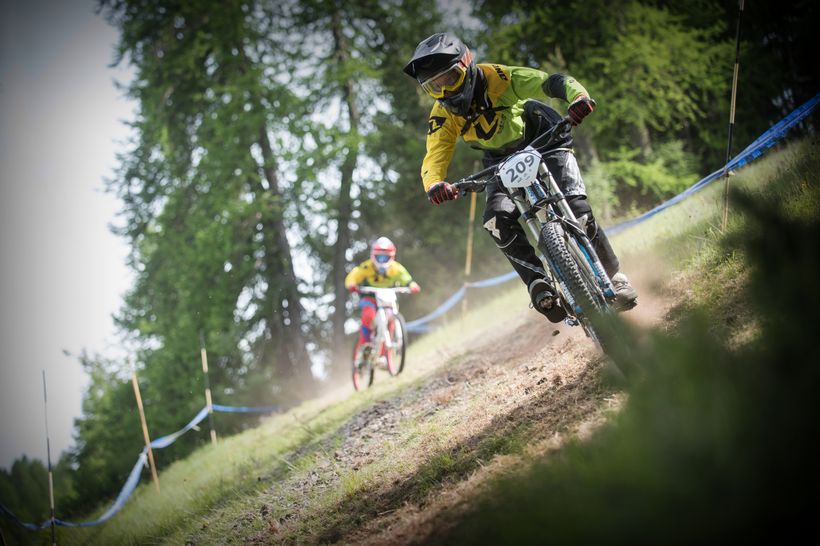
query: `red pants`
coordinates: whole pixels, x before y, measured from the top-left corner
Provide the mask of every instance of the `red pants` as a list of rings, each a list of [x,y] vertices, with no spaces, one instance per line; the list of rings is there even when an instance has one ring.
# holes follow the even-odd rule
[[[360,344],[369,342],[371,338],[372,326],[377,311],[375,299],[366,297],[360,299],[361,317],[361,322],[359,342]]]

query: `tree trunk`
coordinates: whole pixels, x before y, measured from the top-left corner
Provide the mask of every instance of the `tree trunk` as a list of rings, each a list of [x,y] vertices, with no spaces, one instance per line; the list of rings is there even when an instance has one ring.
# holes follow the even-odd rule
[[[303,313],[298,286],[298,281],[294,272],[292,255],[282,211],[283,199],[274,165],[275,161],[265,126],[259,129],[259,143],[263,159],[263,172],[268,185],[266,190],[260,183],[259,191],[273,196],[275,203],[262,219],[263,231],[267,245],[266,259],[270,322],[269,329],[273,335],[279,330],[281,335],[274,337],[281,345],[277,360],[277,368],[283,376],[294,379],[303,387],[309,387],[311,382],[310,362],[306,347],[306,341],[302,331]]]
[[[652,148],[650,135],[645,123],[641,121],[631,126],[630,135],[632,144],[639,149],[639,158],[643,161],[648,160],[652,153]]]
[[[337,237],[335,245],[332,272],[334,295],[334,311],[332,319],[334,355],[333,361],[345,366],[349,353],[345,340],[344,325],[346,318],[346,307],[347,293],[344,286],[344,279],[346,275],[347,255],[351,240],[350,222],[353,210],[351,191],[353,184],[352,179],[358,156],[357,140],[353,140],[353,144],[346,150],[346,154],[340,169],[341,180],[337,204]],[[347,110],[349,119],[349,134],[354,136],[358,133],[359,113],[356,103],[355,88],[352,79],[347,79],[342,88],[343,102]],[[335,59],[339,66],[343,66],[349,59],[348,44],[342,32],[341,18],[338,8],[333,14],[332,23],[335,51]]]

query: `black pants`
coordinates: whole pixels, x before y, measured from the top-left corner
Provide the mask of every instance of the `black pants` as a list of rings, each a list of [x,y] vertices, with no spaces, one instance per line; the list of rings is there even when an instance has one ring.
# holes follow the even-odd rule
[[[547,277],[542,265],[528,241],[524,230],[519,221],[520,213],[504,188],[492,183],[486,187],[486,205],[483,218],[484,227],[493,238],[529,290],[535,281]],[[570,151],[548,155],[545,159],[546,166],[566,196],[569,207],[577,218],[587,215],[586,226],[588,236],[607,273],[610,277],[619,271],[619,262],[603,230],[597,224],[586,196],[586,192],[574,156]],[[517,148],[522,149],[536,137],[548,130],[562,118],[557,112],[545,104],[535,101],[527,101],[522,115],[526,123],[526,135],[524,141],[518,144]],[[495,165],[516,150],[512,149],[497,153],[484,152],[484,166]],[[571,144],[571,138],[568,134],[556,146],[565,147]]]

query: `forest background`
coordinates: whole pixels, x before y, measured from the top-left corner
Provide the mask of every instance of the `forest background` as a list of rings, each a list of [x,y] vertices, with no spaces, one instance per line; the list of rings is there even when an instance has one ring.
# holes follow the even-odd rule
[[[199,343],[207,346],[214,401],[222,404],[290,406],[348,379],[349,355],[357,308],[342,286],[346,271],[367,257],[368,242],[380,235],[390,236],[400,249],[398,257],[424,289],[419,296],[402,300],[404,315],[412,319],[431,310],[463,284],[468,220],[466,200],[434,208],[424,196],[419,175],[431,102],[401,70],[420,40],[439,30],[455,31],[474,51],[478,61],[527,66],[573,75],[589,90],[598,108],[576,132],[576,150],[596,214],[605,226],[672,196],[724,163],[738,4],[732,1],[575,0],[568,2],[464,2],[460,18],[445,4],[429,0],[227,1],[104,0],[98,11],[121,35],[114,62],[131,64],[137,77],[122,90],[138,104],[129,143],[118,158],[119,168],[105,186],[123,203],[115,230],[128,241],[135,281],[115,319],[125,341],[138,349],[132,361],[114,361],[86,351],[80,359],[91,380],[75,430],[76,446],[55,463],[60,518],[84,514],[119,490],[143,444],[129,375],[137,366],[147,418],[157,435],[177,430],[204,405]],[[741,150],[775,121],[820,91],[816,2],[778,2],[747,2],[741,36],[741,66],[734,143]],[[47,520],[47,471],[41,461],[24,457],[0,473],[0,499],[24,521]],[[472,280],[510,270],[489,238],[476,232]],[[209,440],[205,432],[185,436],[156,456],[161,469]],[[459,144],[449,175],[455,179],[475,170],[480,154]],[[219,434],[229,434],[253,425],[253,418],[219,415]],[[554,101],[551,105],[563,114],[567,105]],[[817,114],[802,129],[817,127]]]

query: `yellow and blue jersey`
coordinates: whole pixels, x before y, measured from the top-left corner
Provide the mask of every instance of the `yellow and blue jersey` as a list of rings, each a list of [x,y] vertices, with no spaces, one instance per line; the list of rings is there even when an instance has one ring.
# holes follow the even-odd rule
[[[395,260],[389,265],[385,274],[381,274],[375,267],[371,259],[367,259],[349,272],[345,279],[345,286],[348,290],[352,285],[366,286],[370,286],[378,288],[383,288],[409,285],[412,281],[412,277],[404,266]]]

